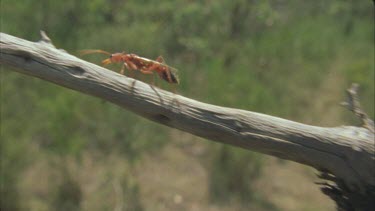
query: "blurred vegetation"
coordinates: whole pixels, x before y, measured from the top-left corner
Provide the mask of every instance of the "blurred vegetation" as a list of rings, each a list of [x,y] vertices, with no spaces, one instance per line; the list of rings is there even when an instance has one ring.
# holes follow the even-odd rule
[[[82,49],[101,49],[113,52],[128,51],[150,58],[162,55],[171,66],[178,68],[181,81],[179,92],[183,95],[210,103],[255,111],[313,124],[325,126],[323,119],[328,105],[341,113],[328,121],[336,123],[328,126],[344,124],[359,124],[348,111],[335,107],[344,97],[344,90],[354,81],[361,85],[361,100],[366,111],[374,118],[374,45],[373,6],[370,1],[339,0],[327,1],[272,0],[194,1],[179,0],[171,1],[110,0],[20,1],[1,0],[1,31],[15,36],[34,41],[39,40],[39,30],[45,30],[58,48],[62,48],[73,54]],[[116,154],[121,155],[129,167],[115,176],[103,176],[103,185],[114,179],[119,181],[123,196],[124,210],[142,210],[142,202],[136,177],[131,173],[144,153],[160,150],[168,144],[181,141],[173,138],[171,129],[152,123],[118,107],[98,99],[68,90],[40,80],[9,71],[7,66],[1,66],[1,210],[86,210],[83,183],[66,169],[64,160],[73,158],[73,162],[80,167],[87,153],[100,159]],[[258,154],[226,146],[204,143],[208,150],[209,187],[212,203],[226,202],[222,199],[236,200],[240,203],[258,203],[263,210],[273,210],[278,209],[252,188],[252,183],[261,177],[263,157]],[[21,191],[26,170],[42,161],[60,159],[58,166],[53,162],[47,162],[41,171],[59,171],[58,183],[52,181],[45,187],[52,196],[37,196],[35,200],[28,200],[28,195]],[[102,192],[96,192],[95,203],[109,197],[111,189],[101,188]],[[110,202],[103,200],[98,210],[114,209]],[[102,56],[91,56],[84,58],[99,64]],[[340,101],[327,103],[320,107],[315,105],[318,101],[327,102],[332,98]],[[325,94],[326,87],[339,91]],[[168,88],[167,84],[159,82],[161,87]],[[120,67],[113,65],[111,69],[116,70]],[[103,167],[110,174],[111,170]]]

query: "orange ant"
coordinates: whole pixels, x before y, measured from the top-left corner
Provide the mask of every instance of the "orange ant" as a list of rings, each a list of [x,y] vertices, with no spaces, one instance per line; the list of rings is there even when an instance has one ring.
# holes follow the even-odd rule
[[[152,60],[139,56],[135,54],[128,54],[124,52],[120,53],[114,53],[112,54],[108,52],[101,50],[84,50],[80,52],[82,56],[83,55],[95,53],[99,53],[109,55],[109,58],[102,61],[102,64],[105,65],[113,63],[123,63],[120,73],[124,75],[125,68],[131,71],[134,70],[138,70],[144,74],[153,74],[155,71],[159,76],[160,78],[172,84],[179,84],[179,79],[177,75],[177,70],[176,69],[165,64],[164,60],[160,55],[156,60]]]

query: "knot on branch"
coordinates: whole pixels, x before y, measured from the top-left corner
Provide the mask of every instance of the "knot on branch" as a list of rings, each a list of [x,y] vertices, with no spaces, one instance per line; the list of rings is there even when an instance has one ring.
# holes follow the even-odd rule
[[[363,127],[368,129],[369,130],[374,133],[375,131],[374,123],[362,109],[358,98],[358,93],[359,85],[355,83],[353,83],[350,88],[346,89],[348,98],[347,101],[348,102],[342,102],[341,105],[342,105],[352,112],[361,120],[362,124]]]

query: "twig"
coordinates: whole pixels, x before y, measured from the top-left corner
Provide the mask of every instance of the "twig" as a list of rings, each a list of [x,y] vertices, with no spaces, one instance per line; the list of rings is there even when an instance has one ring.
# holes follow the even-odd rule
[[[341,105],[345,107],[349,110],[351,111],[361,120],[362,124],[363,127],[368,129],[369,130],[374,133],[375,132],[374,123],[362,109],[360,103],[358,99],[358,93],[359,85],[355,83],[353,83],[350,88],[346,89],[348,97],[347,102],[342,102]]]

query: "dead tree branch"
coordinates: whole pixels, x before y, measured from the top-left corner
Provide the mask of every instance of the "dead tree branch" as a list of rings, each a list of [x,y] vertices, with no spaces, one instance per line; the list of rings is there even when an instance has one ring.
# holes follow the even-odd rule
[[[248,111],[211,105],[158,89],[142,82],[121,75],[80,59],[54,47],[46,35],[42,33],[42,42],[31,42],[2,33],[0,33],[0,63],[14,67],[15,71],[42,79],[80,92],[107,100],[153,121],[215,141],[240,147],[304,164],[313,167],[321,172],[320,177],[328,182],[323,184],[322,190],[337,202],[339,209],[371,209],[373,205],[372,199],[375,195],[374,142],[374,133],[364,123],[364,127],[344,126],[329,128],[307,125],[272,116]],[[354,96],[347,106],[363,117],[362,112],[356,111],[357,103]]]

